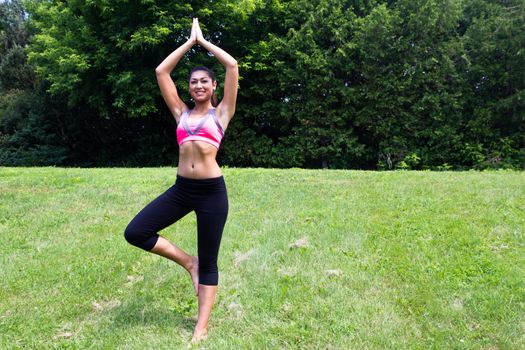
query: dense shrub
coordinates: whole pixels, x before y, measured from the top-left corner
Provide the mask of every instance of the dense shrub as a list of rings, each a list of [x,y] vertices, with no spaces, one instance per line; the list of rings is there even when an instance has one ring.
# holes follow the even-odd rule
[[[346,0],[196,1],[153,0],[137,2],[89,1],[28,1],[26,15],[19,1],[0,2],[2,51],[0,66],[0,119],[2,164],[52,164],[94,166],[168,165],[176,162],[175,124],[160,96],[153,71],[157,64],[187,38],[192,15],[200,18],[207,36],[238,59],[241,74],[238,107],[218,156],[220,163],[235,166],[390,169],[450,169],[525,168],[525,7],[522,1],[448,0],[350,1]],[[196,46],[172,73],[182,96],[187,97],[187,73],[193,65],[206,64],[215,69],[221,83],[224,72],[218,61]]]

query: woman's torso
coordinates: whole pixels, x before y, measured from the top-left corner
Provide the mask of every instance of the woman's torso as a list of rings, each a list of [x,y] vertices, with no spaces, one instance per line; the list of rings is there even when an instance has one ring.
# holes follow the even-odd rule
[[[220,177],[222,174],[221,170],[216,161],[216,157],[219,145],[224,132],[216,116],[214,109],[209,109],[207,113],[200,114],[192,111],[186,111],[182,114],[177,127],[177,137],[179,144],[179,161],[177,174],[181,176],[189,178],[200,179]]]

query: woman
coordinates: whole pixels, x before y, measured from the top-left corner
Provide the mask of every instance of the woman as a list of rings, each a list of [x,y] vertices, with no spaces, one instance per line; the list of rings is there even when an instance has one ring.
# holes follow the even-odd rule
[[[193,19],[190,38],[166,58],[156,69],[156,75],[163,98],[177,122],[177,137],[179,145],[179,160],[176,183],[142,210],[129,224],[125,232],[125,237],[128,242],[143,249],[170,259],[185,268],[190,274],[198,300],[198,318],[194,331],[192,341],[199,341],[206,336],[209,317],[216,297],[218,281],[217,256],[222,235],[228,212],[228,201],[225,184],[219,167],[215,159],[221,139],[235,111],[238,80],[238,68],[236,60],[226,52],[204,39],[197,19]],[[199,44],[213,54],[224,66],[226,70],[222,101],[214,108],[213,103],[214,92],[217,86],[213,73],[205,67],[197,67],[192,70],[189,81],[189,90],[195,105],[191,111],[181,99],[170,74],[185,53],[195,44]],[[198,256],[191,256],[161,236],[157,232],[177,221],[191,211],[196,211],[198,235]]]

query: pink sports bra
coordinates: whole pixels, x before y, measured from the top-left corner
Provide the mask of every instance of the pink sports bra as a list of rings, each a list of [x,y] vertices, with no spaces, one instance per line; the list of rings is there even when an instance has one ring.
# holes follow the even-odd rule
[[[211,108],[207,113],[206,116],[199,120],[192,120],[188,118],[192,110],[187,110],[183,112],[176,130],[178,143],[180,145],[187,141],[197,140],[206,142],[211,144],[217,148],[219,148],[220,143],[224,135],[224,132],[215,114],[215,109]]]

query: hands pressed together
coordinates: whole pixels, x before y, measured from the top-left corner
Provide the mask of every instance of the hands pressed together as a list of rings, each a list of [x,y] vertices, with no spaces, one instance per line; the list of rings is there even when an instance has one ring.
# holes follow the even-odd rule
[[[207,41],[204,38],[197,18],[193,18],[193,20],[190,37],[188,41],[194,44],[201,44]]]
[[[239,76],[237,61],[228,53],[204,38],[204,37],[197,18],[193,18],[190,36],[187,41],[178,47],[161,62],[155,70],[159,86],[167,105],[177,121],[182,113],[187,107],[185,103],[179,97],[175,84],[170,75],[173,70],[182,58],[194,45],[198,44],[216,58],[225,67],[225,75],[223,89],[223,97],[221,101],[217,106],[218,119],[223,121],[223,127],[225,127],[234,114],[236,102]]]

